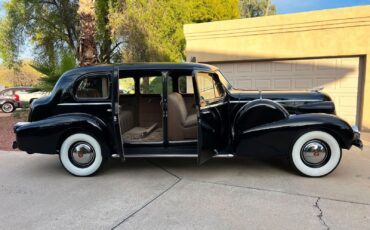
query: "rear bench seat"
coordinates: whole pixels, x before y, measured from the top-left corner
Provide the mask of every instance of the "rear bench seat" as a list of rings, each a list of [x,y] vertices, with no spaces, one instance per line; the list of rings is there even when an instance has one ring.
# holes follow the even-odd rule
[[[119,116],[120,121],[121,133],[124,133],[129,130],[133,128],[134,126],[134,116],[133,111],[129,110],[121,110]]]

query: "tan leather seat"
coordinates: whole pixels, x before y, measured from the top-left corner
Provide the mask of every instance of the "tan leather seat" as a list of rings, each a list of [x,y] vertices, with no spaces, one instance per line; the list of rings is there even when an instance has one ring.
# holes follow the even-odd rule
[[[181,94],[175,92],[168,95],[168,138],[173,141],[176,140],[193,139],[197,139],[197,114],[188,114],[185,102]]]

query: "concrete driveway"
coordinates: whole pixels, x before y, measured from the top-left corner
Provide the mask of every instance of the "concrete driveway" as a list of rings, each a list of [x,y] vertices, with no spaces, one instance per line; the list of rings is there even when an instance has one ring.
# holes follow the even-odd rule
[[[368,145],[362,152],[354,148],[350,151],[344,151],[342,161],[336,171],[327,177],[314,179],[296,175],[284,159],[259,160],[245,159],[215,159],[202,166],[196,166],[195,160],[183,159],[130,160],[123,164],[118,160],[110,160],[96,176],[87,178],[79,178],[71,176],[62,168],[57,156],[37,155],[28,155],[22,152],[10,152],[0,151],[0,229],[141,229],[329,229],[369,229],[370,223],[370,148]]]

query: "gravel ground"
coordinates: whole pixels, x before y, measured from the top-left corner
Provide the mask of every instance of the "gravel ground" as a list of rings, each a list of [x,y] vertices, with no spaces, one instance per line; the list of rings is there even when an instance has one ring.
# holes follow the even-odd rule
[[[12,144],[15,139],[15,136],[13,132],[13,125],[17,122],[24,120],[20,118],[15,118],[9,114],[1,113],[0,111],[0,150],[12,150]]]

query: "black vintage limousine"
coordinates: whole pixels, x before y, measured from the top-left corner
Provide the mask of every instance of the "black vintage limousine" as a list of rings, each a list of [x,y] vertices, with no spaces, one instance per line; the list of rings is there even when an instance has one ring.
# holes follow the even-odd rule
[[[106,65],[77,68],[63,74],[50,94],[33,102],[31,106],[28,122],[17,123],[14,127],[16,138],[13,147],[30,153],[59,154],[62,164],[69,173],[78,176],[86,176],[94,174],[100,167],[104,160],[111,157],[124,159],[138,157],[197,157],[200,164],[214,157],[253,156],[287,156],[298,171],[304,175],[314,177],[325,176],[335,169],[341,160],[342,149],[350,149],[352,145],[362,148],[359,131],[335,115],[335,107],[329,96],[317,91],[290,92],[278,91],[246,91],[234,89],[217,68],[209,65],[190,63],[173,64],[168,63]]]

